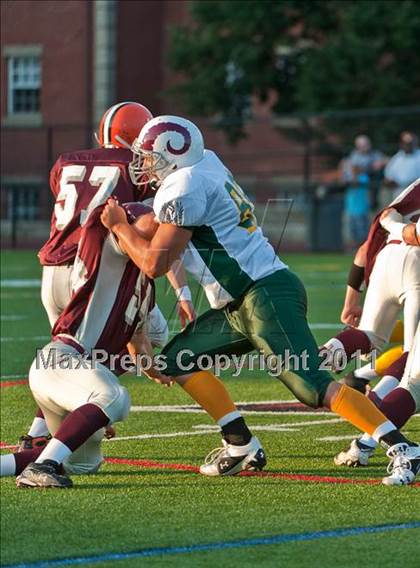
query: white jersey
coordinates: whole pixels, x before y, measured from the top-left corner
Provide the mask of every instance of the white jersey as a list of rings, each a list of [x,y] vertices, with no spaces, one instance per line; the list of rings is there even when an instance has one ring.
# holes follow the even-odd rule
[[[273,248],[257,225],[252,205],[227,169],[213,151],[205,150],[203,159],[192,166],[183,168],[170,174],[162,183],[155,197],[154,209],[158,222],[174,224],[192,230],[193,234],[182,259],[186,270],[203,286],[211,307],[218,309],[240,296],[255,282],[281,269],[286,268],[285,264],[279,260]]]

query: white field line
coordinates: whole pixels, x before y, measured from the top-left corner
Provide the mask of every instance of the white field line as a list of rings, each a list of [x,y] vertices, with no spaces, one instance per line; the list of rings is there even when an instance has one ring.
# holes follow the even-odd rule
[[[27,299],[40,298],[40,296],[39,292],[33,293],[25,292],[22,292],[18,293],[2,293],[0,294],[0,298],[3,300],[18,299]]]
[[[10,288],[22,288],[41,287],[41,279],[27,278],[8,278],[0,280],[0,286]],[[313,279],[320,278],[324,284],[324,288],[329,284],[325,280],[326,276],[329,280],[333,275],[335,279],[336,278],[345,278],[348,274],[344,272],[332,272],[329,275],[328,272],[320,272],[312,271],[304,274],[302,277],[303,278]],[[331,282],[331,284],[338,284],[335,282]]]
[[[205,429],[207,430],[198,430],[192,431],[178,432],[159,434],[145,434],[112,438],[102,440],[105,442],[122,441],[140,439],[148,439],[153,438],[157,439],[162,438],[168,438],[183,437],[199,435],[208,435],[211,433],[216,433]],[[278,426],[274,428],[270,428],[263,426],[253,426],[253,430],[264,431],[292,432],[300,431],[298,428],[290,428]]]
[[[0,282],[0,287],[5,288],[41,288],[41,279],[2,279]]]
[[[28,316],[21,315],[17,315],[11,314],[13,315],[1,315],[0,317],[1,321],[17,321],[25,319],[27,319]]]
[[[344,419],[338,418],[332,418],[325,420],[311,420],[299,422],[280,423],[260,425],[252,425],[252,429],[259,428],[266,428],[270,430],[274,430],[277,428],[289,427],[312,426],[344,422]],[[201,429],[214,430],[220,431],[220,427],[216,425],[212,425],[196,425],[191,427],[194,428]]]
[[[214,425],[194,425],[195,430],[157,434],[158,433],[115,437],[108,440],[104,438],[104,441],[123,441],[132,440],[168,438],[183,437],[199,435],[207,435],[213,433],[219,430],[219,427]],[[300,426],[311,426],[343,422],[343,419],[332,419],[328,420],[317,420],[301,422],[280,424],[254,425],[251,427],[255,431],[278,432],[295,432],[300,431]]]
[[[201,414],[206,412],[202,409],[197,407],[177,406],[131,406],[131,412],[157,412],[180,413]],[[273,411],[256,411],[240,410],[241,414],[245,416],[262,415],[274,415],[272,416],[287,415],[312,416],[331,416],[331,412],[323,411],[319,412],[311,411],[283,411],[279,412]]]
[[[357,433],[355,434],[345,435],[329,436],[317,438],[315,439],[316,441],[331,442],[332,442],[351,439],[352,440],[356,438],[357,437]]]
[[[1,376],[1,380],[14,379],[23,379],[27,378],[27,375],[19,374],[8,374],[10,375],[5,375]]]
[[[5,337],[1,337],[1,342],[13,342],[34,341],[39,341],[50,340],[52,336],[39,336],[19,337],[11,337],[7,336]]]
[[[163,438],[169,438],[190,436],[208,434],[210,433],[206,430],[201,431],[192,431],[178,432],[159,434],[145,434],[128,436],[116,437],[109,439],[103,439],[103,442],[107,442],[122,441],[140,439]]]

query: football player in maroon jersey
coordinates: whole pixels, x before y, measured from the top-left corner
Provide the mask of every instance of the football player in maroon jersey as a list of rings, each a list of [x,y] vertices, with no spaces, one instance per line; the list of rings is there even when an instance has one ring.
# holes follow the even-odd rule
[[[38,254],[43,269],[41,293],[42,301],[52,327],[70,300],[71,296],[71,275],[82,228],[86,222],[90,212],[103,203],[112,195],[121,203],[146,200],[153,197],[155,191],[150,184],[145,184],[140,187],[133,185],[128,172],[128,166],[132,158],[130,147],[135,137],[146,122],[152,118],[151,112],[144,106],[135,102],[121,102],[110,107],[104,114],[101,120],[97,137],[99,148],[78,151],[62,154],[55,163],[50,173],[50,187],[55,199],[55,203],[51,221],[51,229],[49,238]],[[168,277],[178,296],[177,309],[183,326],[195,317],[190,294],[181,263],[177,262]],[[42,412],[38,409],[28,433],[20,438],[20,448],[25,449],[45,445],[48,440],[48,431]],[[153,344],[162,346],[167,342],[168,330],[166,321],[157,305],[149,316],[148,326],[150,338]],[[135,333],[132,339],[132,352],[143,346],[136,344],[140,339]]]
[[[127,418],[130,406],[130,398],[126,389],[120,385],[117,377],[129,362],[130,355],[121,355],[139,323],[144,323],[154,304],[154,282],[143,274],[120,247],[117,240],[99,221],[103,206],[99,206],[89,213],[81,229],[72,279],[72,298],[54,324],[51,342],[38,352],[29,372],[29,382],[32,393],[43,413],[52,438],[44,448],[29,449],[1,457],[2,475],[17,475],[17,485],[29,487],[69,487],[73,484],[67,474],[96,472],[103,459],[100,446],[106,426]],[[130,221],[141,235],[146,236],[154,215],[150,208],[138,202],[125,205]],[[146,374],[162,383],[170,384],[170,380],[152,369]]]

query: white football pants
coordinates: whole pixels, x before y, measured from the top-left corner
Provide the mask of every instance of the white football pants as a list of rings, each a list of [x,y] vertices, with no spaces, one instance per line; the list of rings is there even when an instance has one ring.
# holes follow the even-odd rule
[[[410,350],[406,365],[404,374],[400,384],[401,387],[409,391],[416,403],[416,410],[420,411],[420,324],[419,322],[412,346]]]
[[[404,351],[409,351],[413,343],[414,338],[420,319],[420,247],[407,246],[403,244],[388,244],[378,253],[372,272],[364,303],[362,316],[358,328],[366,333],[375,348],[381,351],[389,339],[401,309],[404,309]]]
[[[41,295],[41,299],[49,320],[52,329],[59,316],[70,301],[71,295],[71,276],[73,265],[64,265],[62,266],[44,266],[42,274]]]
[[[68,414],[84,404],[90,403],[98,405],[109,418],[111,423],[124,420],[128,415],[130,407],[130,399],[127,389],[119,384],[117,377],[104,365],[97,363],[94,368],[83,368],[81,356],[74,348],[59,341],[53,341],[37,352],[37,356],[33,362],[29,374],[29,384],[35,400],[43,412],[50,433],[54,435],[62,422]],[[104,428],[97,432],[70,456],[64,464],[65,470],[69,473],[92,473],[98,469],[103,459],[101,448],[101,442],[104,432]]]

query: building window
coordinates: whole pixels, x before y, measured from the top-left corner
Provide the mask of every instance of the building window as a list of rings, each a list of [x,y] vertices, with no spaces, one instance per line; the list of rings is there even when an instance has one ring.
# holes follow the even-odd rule
[[[5,220],[23,220],[32,221],[40,219],[40,195],[41,189],[39,185],[30,185],[26,184],[15,184],[3,186],[3,191],[6,190],[7,200],[7,208],[3,207],[2,216]]]
[[[10,56],[8,59],[8,115],[14,115],[40,112],[41,69],[40,58],[35,56]]]

